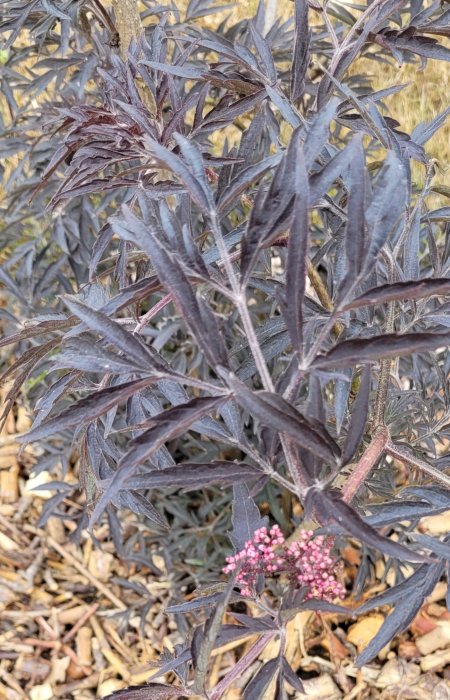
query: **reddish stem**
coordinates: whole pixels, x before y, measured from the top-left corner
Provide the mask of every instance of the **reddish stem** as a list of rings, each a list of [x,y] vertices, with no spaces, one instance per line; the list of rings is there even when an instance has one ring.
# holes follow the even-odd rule
[[[345,484],[342,490],[342,499],[349,504],[353,499],[362,484],[368,476],[385,450],[389,442],[389,432],[386,426],[380,426],[376,428],[370,443]]]

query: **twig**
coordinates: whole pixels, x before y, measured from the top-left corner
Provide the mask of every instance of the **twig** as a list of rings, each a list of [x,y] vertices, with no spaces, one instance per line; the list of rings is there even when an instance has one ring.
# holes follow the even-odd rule
[[[118,598],[102,583],[94,576],[90,573],[88,569],[71,554],[67,551],[57,542],[52,537],[48,536],[44,539],[46,539],[47,544],[57,551],[60,555],[81,573],[106,597],[118,608],[121,610],[126,610],[126,605]]]
[[[99,621],[94,614],[90,619],[90,623],[99,644],[99,648],[102,654],[116,671],[125,681],[129,682],[131,678],[131,673],[129,670],[118,656],[111,648],[107,640]]]
[[[333,43],[334,48],[337,53],[340,48],[340,44],[333,25],[329,18],[326,8],[326,4],[325,0],[324,1],[322,6],[318,5],[313,7],[316,11],[321,13],[323,17]]]
[[[95,603],[84,613],[73,627],[67,633],[63,638],[62,641],[64,644],[68,642],[75,636],[78,631],[91,616],[96,612],[99,607],[99,603]]]
[[[393,358],[381,360],[379,378],[376,397],[374,406],[373,425],[374,428],[385,425],[385,412],[387,400],[390,376],[393,363]],[[386,327],[386,333],[392,333],[394,328],[393,320],[394,318],[394,302],[389,302],[388,317]]]
[[[386,445],[385,449],[387,454],[396,459],[411,466],[416,468],[434,478],[449,487],[450,487],[450,477],[445,474],[425,461],[410,454],[400,446],[395,445],[389,440]]]
[[[96,672],[86,678],[82,679],[78,679],[62,685],[59,685],[54,689],[55,697],[62,698],[66,697],[72,693],[72,691],[77,691],[89,689],[97,687],[101,676],[100,672]]]

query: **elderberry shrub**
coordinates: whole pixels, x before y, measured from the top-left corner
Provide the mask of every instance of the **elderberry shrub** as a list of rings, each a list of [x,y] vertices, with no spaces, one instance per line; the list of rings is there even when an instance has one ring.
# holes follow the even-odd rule
[[[445,122],[449,110],[407,132],[388,115],[383,101],[406,87],[396,83],[375,92],[370,77],[357,71],[359,57],[378,63],[448,61],[450,51],[439,39],[449,33],[449,12],[435,2],[386,0],[351,6],[294,0],[290,17],[268,26],[262,0],[253,18],[238,21],[208,0],[191,0],[184,11],[146,1],[113,0],[112,7],[93,0],[16,0],[2,3],[1,130],[3,204],[1,225],[2,347],[14,346],[14,361],[3,355],[3,380],[9,380],[2,420],[19,400],[27,400],[35,419],[23,442],[38,442],[42,455],[37,468],[65,472],[72,447],[79,453],[78,485],[57,480],[39,524],[53,514],[76,521],[74,536],[106,519],[119,556],[158,571],[151,557],[157,545],[173,575],[176,600],[168,613],[200,616],[201,623],[154,674],[177,673],[178,685],[155,684],[119,692],[115,698],[163,698],[194,694],[218,700],[258,657],[271,639],[281,637],[280,651],[249,680],[244,698],[286,697],[285,683],[301,691],[301,680],[285,658],[285,625],[302,609],[351,615],[389,604],[391,613],[355,663],[365,664],[410,623],[437,582],[448,573],[449,542],[418,533],[418,519],[450,509],[448,457],[441,447],[449,437],[450,250],[448,188],[433,185],[436,164],[427,156],[426,143]],[[211,689],[208,672],[213,648],[250,634],[258,640]],[[349,535],[360,548],[361,564],[353,581],[339,565],[340,548]],[[380,557],[394,583],[358,607]],[[116,511],[131,510],[147,526],[128,538]],[[181,585],[220,580],[189,603],[182,603]],[[76,515],[66,509],[67,496],[81,487],[87,506]],[[222,626],[224,610],[234,610],[235,623]],[[200,575],[188,571],[190,559],[201,562]],[[202,524],[211,536],[196,536]]]

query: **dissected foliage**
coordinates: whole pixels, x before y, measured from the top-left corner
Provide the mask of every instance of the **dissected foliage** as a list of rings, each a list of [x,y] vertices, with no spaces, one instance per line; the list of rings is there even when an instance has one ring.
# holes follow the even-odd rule
[[[233,499],[232,543],[237,553],[267,523],[254,503],[264,501],[287,535],[299,525],[299,507],[339,544],[347,535],[359,540],[365,556],[352,590],[356,599],[370,579],[374,557],[383,553],[397,583],[360,609],[390,604],[393,612],[357,662],[366,663],[413,619],[424,599],[448,568],[449,544],[413,534],[418,518],[450,508],[448,459],[439,448],[449,437],[450,207],[433,208],[433,163],[426,154],[426,142],[444,125],[447,112],[405,134],[400,123],[386,115],[382,100],[406,87],[394,84],[374,93],[367,76],[350,75],[349,69],[361,54],[375,61],[449,61],[450,50],[440,42],[449,32],[449,11],[438,2],[375,0],[359,7],[294,0],[291,19],[265,30],[264,2],[252,20],[209,19],[207,27],[197,20],[217,11],[208,0],[192,0],[185,11],[148,0],[141,3],[143,34],[126,49],[113,11],[96,0],[2,0],[1,29],[6,40],[1,56],[3,185],[0,281],[9,306],[0,310],[4,332],[0,346],[14,348],[14,362],[4,361],[3,379],[10,383],[2,420],[23,395],[36,413],[25,442],[38,441],[43,452],[36,469],[66,465],[71,443],[79,452],[79,486],[56,481],[41,524],[53,513],[66,518],[64,499],[77,487],[86,493],[86,509],[77,520],[76,538],[106,515],[119,555],[159,572],[151,558],[161,542],[175,584],[192,580],[180,552],[200,566],[197,584],[218,577],[227,553],[226,528]],[[209,658],[214,646],[251,634],[259,635],[254,647],[207,696],[218,699],[299,609],[347,611],[329,601],[309,600],[304,590],[288,589],[272,616],[254,617],[235,613],[236,625],[220,625],[226,605],[240,599],[231,579],[208,594],[168,610],[178,616],[205,609],[209,618],[174,656],[165,658],[157,675],[175,670],[181,686],[156,685],[116,692],[116,698],[171,697],[205,692]],[[284,685],[302,689],[281,648],[279,657],[267,662],[250,682],[244,696],[256,700],[275,682],[277,698],[285,697]],[[117,509],[132,509],[147,526],[125,540]],[[398,481],[392,456],[411,466],[408,483]],[[410,172],[414,160],[424,169],[424,187],[418,189]],[[406,579],[402,563],[413,563],[414,573]]]

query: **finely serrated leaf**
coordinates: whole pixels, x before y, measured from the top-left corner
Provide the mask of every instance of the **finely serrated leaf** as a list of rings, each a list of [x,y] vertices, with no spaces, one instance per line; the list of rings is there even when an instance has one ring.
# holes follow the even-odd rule
[[[294,47],[291,72],[291,82],[290,86],[291,94],[291,99],[294,103],[299,100],[303,94],[306,74],[309,60],[309,51],[311,36],[311,32],[308,25],[308,3],[304,0],[295,0],[295,24]]]
[[[365,227],[365,204],[366,184],[365,157],[361,138],[354,137],[355,152],[350,175],[351,180],[347,211],[347,223],[345,233],[345,251],[347,272],[343,284],[344,288],[348,288],[359,275],[363,267],[365,256],[367,251],[365,243],[366,236]]]
[[[300,678],[294,671],[285,657],[283,657],[282,662],[282,673],[286,682],[296,690],[304,694],[304,687]]]
[[[345,311],[365,306],[384,303],[395,300],[406,299],[426,298],[436,295],[442,296],[450,294],[450,279],[429,278],[420,280],[411,280],[382,285],[369,290],[341,308]]]
[[[104,338],[112,343],[137,363],[144,369],[154,368],[155,370],[169,373],[168,367],[153,349],[144,345],[139,339],[105,314],[89,307],[77,299],[66,297],[65,302],[71,311],[91,329],[101,334]]]
[[[168,169],[178,176],[189,190],[191,196],[199,208],[206,212],[210,210],[210,203],[201,184],[197,181],[195,177],[182,159],[150,137],[146,136],[146,144],[150,153]]]
[[[405,166],[394,152],[390,152],[380,173],[377,178],[371,203],[366,211],[366,218],[369,234],[367,241],[367,251],[364,262],[364,271],[368,271],[374,263],[380,251],[386,242],[390,234],[406,210],[407,182]]]
[[[356,510],[342,500],[338,494],[312,488],[307,495],[307,502],[321,523],[335,523],[346,532],[362,541],[367,545],[375,548],[390,556],[407,562],[420,563],[430,561],[427,557],[413,551],[388,538],[381,535],[372,527],[360,517]]]
[[[431,351],[441,347],[445,347],[450,344],[450,333],[407,333],[403,335],[397,334],[387,334],[380,336],[365,338],[351,339],[338,344],[325,354],[317,356],[311,365],[318,369],[328,369],[332,367],[348,367],[360,363],[419,352]]]
[[[295,441],[307,449],[325,460],[334,462],[340,453],[339,447],[324,428],[312,423],[279,395],[267,391],[255,392],[251,391],[246,385],[230,375],[227,381],[233,390],[237,402],[252,415],[265,425],[282,433],[286,433],[293,437]]]
[[[177,488],[200,488],[214,484],[221,484],[228,485],[259,478],[262,472],[258,467],[243,463],[222,461],[213,461],[209,463],[188,463],[166,468],[160,471],[154,471],[143,475],[132,477],[127,481],[127,488],[131,490],[144,490],[154,488],[172,487]]]
[[[238,484],[233,489],[232,523],[233,529],[228,534],[236,553],[240,551],[244,548],[246,542],[252,539],[256,530],[267,525],[267,518],[261,517],[259,510],[254,501],[251,497],[248,488],[246,484]]]
[[[339,100],[336,98],[332,98],[323,110],[315,114],[311,122],[308,126],[304,143],[304,152],[305,166],[307,170],[311,169],[316,159],[325,147],[330,130],[330,123],[335,116]]]
[[[31,427],[26,435],[17,436],[17,441],[26,443],[43,439],[65,429],[83,425],[96,419],[108,411],[119,403],[125,402],[128,398],[157,381],[156,376],[132,381],[99,390],[80,400],[57,415],[48,419],[35,428]]]
[[[440,562],[423,568],[416,572],[414,582],[414,587],[410,586],[407,587],[408,594],[401,597],[396,604],[393,611],[385,620],[379,631],[364,650],[356,659],[356,664],[360,667],[370,662],[391,639],[406,629],[418,613],[423,604],[426,597],[430,594],[441,577],[444,570],[444,564]]]
[[[303,339],[303,303],[306,286],[307,264],[307,259],[309,251],[308,180],[304,159],[303,151],[299,145],[297,154],[295,190],[294,215],[288,241],[288,252],[286,264],[286,277],[285,306],[284,313],[286,322],[295,351],[301,356]],[[296,138],[296,134],[292,138]]]
[[[219,407],[226,397],[221,396],[217,397],[197,397],[187,403],[167,410],[153,417],[151,421],[153,425],[137,437],[132,440],[127,451],[117,465],[117,469],[108,486],[98,501],[91,516],[91,523],[94,524],[100,516],[111,498],[115,496],[126,481],[133,473],[140,464],[149,458],[168,441],[186,432],[192,424],[204,415]]]
[[[247,685],[244,693],[243,700],[263,700],[266,695],[266,691],[269,685],[279,670],[280,662],[278,658],[270,660],[263,664],[263,665]]]
[[[371,366],[365,366],[362,373],[359,391],[353,406],[347,435],[342,452],[341,463],[345,465],[351,460],[357,450],[363,435],[367,419],[368,414],[371,383]]]
[[[138,686],[132,686],[126,689],[118,690],[107,696],[102,700],[169,700],[172,698],[179,698],[192,695],[191,691],[185,688],[156,683],[147,683],[149,684]]]

